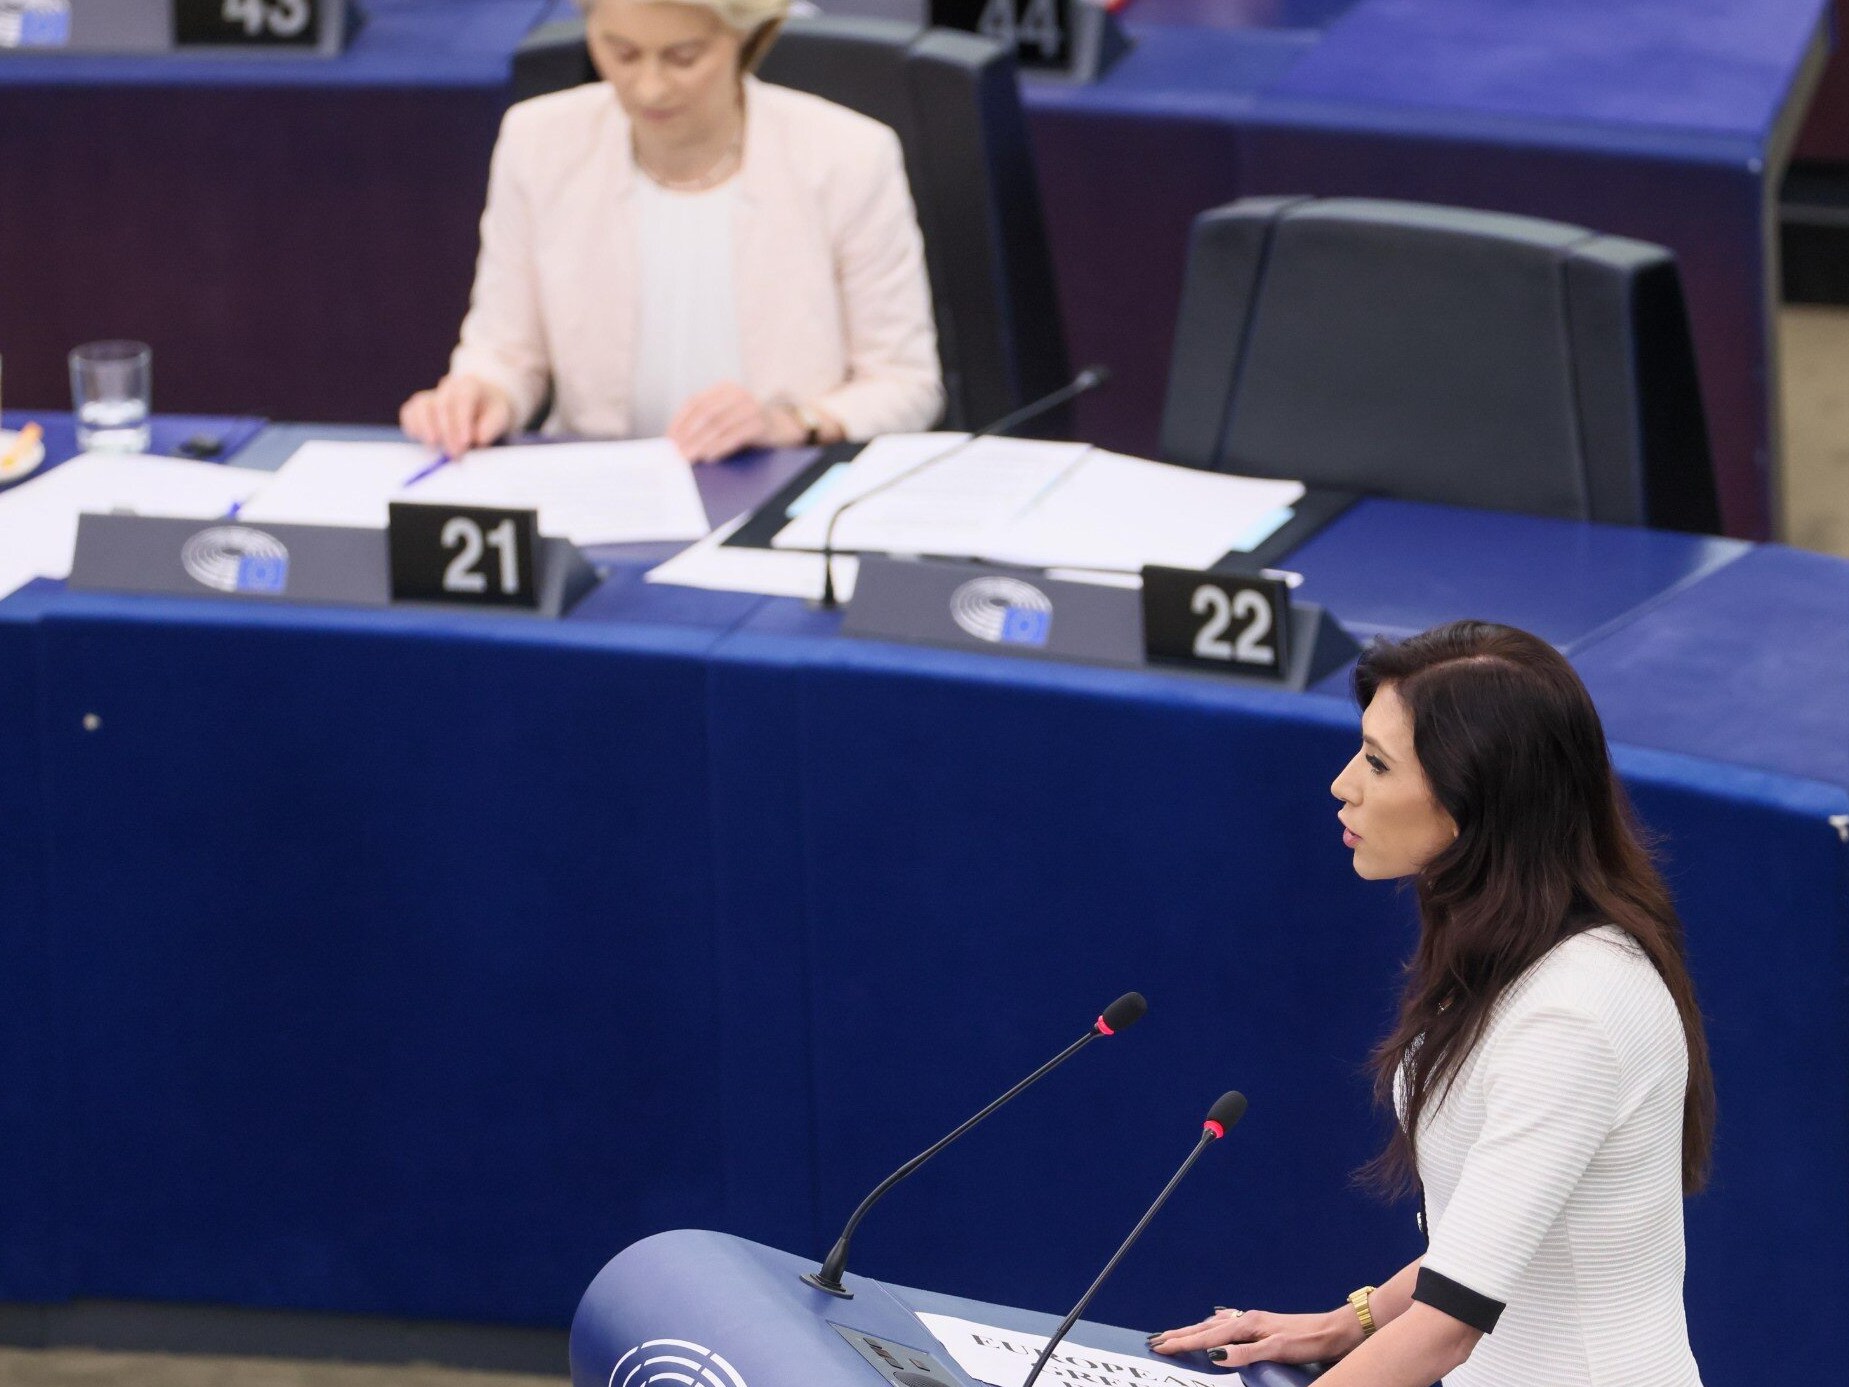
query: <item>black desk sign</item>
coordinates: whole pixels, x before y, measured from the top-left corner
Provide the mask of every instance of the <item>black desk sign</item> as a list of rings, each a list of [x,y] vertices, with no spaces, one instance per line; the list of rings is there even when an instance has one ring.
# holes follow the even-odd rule
[[[1290,661],[1290,601],[1288,585],[1282,580],[1247,574],[1206,572],[1153,566],[1143,569],[1143,605],[1146,648],[1150,659],[1202,664],[1228,672],[1284,680]]]
[[[1093,81],[1129,47],[1115,16],[1104,5],[1087,0],[930,0],[928,13],[931,26],[975,32],[992,39],[1012,50],[1022,73],[1053,76],[1077,82]]]
[[[466,605],[535,608],[538,604],[537,565],[538,532],[536,511],[395,502],[389,504],[388,536],[392,600],[438,602]]]
[[[314,48],[320,43],[329,13],[328,0],[173,0],[174,46],[178,48],[201,47],[232,48],[249,46]]]
[[[1321,607],[1291,602],[1289,586],[1281,579],[1240,572],[1201,571],[1149,566],[1143,570],[1142,604],[1146,654],[1149,662],[1183,664],[1302,690],[1333,672],[1357,653],[1359,647]]]

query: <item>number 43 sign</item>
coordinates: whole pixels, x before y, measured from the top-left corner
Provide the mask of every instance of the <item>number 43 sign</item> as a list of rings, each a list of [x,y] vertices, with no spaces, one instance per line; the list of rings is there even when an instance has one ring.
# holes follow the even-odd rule
[[[314,47],[321,38],[323,13],[335,0],[174,0],[174,39],[176,47],[206,46],[237,47],[248,45]]]

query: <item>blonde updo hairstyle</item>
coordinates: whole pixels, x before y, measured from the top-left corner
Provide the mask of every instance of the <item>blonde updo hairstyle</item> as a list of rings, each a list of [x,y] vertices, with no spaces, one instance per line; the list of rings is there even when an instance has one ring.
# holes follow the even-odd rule
[[[741,39],[740,74],[753,72],[774,42],[789,12],[791,0],[630,0],[631,3],[688,5],[710,10]],[[576,0],[578,6],[589,18],[604,0]]]

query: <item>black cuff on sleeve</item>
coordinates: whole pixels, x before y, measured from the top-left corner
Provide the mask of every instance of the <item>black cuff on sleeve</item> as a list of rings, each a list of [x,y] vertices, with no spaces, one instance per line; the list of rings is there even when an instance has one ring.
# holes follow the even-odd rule
[[[1505,1307],[1504,1303],[1483,1295],[1428,1267],[1420,1267],[1412,1299],[1426,1304],[1486,1334],[1491,1333]]]

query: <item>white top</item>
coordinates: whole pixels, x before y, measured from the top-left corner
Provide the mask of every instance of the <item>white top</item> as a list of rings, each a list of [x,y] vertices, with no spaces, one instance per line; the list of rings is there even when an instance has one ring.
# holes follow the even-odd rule
[[[1688,1049],[1672,997],[1640,946],[1617,927],[1605,926],[1566,939],[1511,986],[1441,1102],[1428,1107],[1416,1147],[1431,1237],[1414,1297],[1488,1332],[1463,1366],[1446,1376],[1446,1387],[1697,1387],[1701,1377],[1688,1343],[1682,1296],[1685,1257],[1680,1166]]]
[[[698,392],[725,381],[742,383],[744,377],[734,283],[734,237],[735,180],[696,194],[666,190],[645,175],[635,180],[640,279],[638,349],[633,376],[633,431],[638,437],[661,437],[683,403]]]

